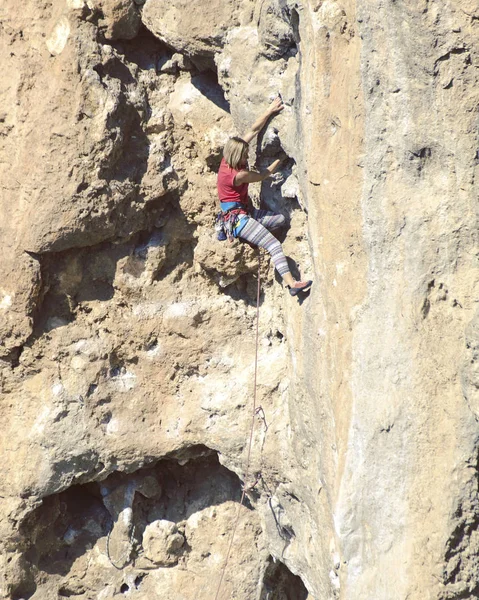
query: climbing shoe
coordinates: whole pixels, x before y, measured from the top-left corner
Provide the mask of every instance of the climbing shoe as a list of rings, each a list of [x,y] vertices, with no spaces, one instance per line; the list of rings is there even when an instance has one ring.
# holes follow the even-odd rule
[[[289,292],[291,296],[295,296],[299,293],[308,291],[313,283],[312,280],[308,280],[310,281],[302,282],[295,282],[294,287],[289,287]]]

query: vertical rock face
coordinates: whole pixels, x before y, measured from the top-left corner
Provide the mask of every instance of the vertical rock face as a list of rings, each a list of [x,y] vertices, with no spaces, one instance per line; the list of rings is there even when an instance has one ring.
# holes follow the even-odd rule
[[[131,598],[272,600],[473,598],[478,595],[478,308],[477,115],[479,8],[470,0],[442,4],[374,1],[200,0],[72,0],[49,3],[4,1],[0,10],[0,52],[4,74],[0,83],[0,237],[0,384],[1,388],[0,595],[13,600],[76,597],[83,599]],[[279,91],[286,106],[251,146],[250,160],[261,168],[285,151],[290,158],[273,179],[249,188],[254,201],[286,215],[289,228],[283,244],[294,271],[315,279],[311,292],[299,301],[285,293],[268,259],[244,244],[217,242],[213,226],[217,205],[215,183],[223,145],[230,135],[242,134]],[[261,280],[256,407],[253,415],[257,275]]]
[[[373,10],[369,2],[358,7],[358,25],[362,40],[362,76],[365,105],[363,216],[368,258],[367,292],[355,325],[351,382],[354,397],[344,476],[341,483],[337,519],[349,568],[345,586],[355,594],[367,594],[374,574],[376,597],[386,597],[394,579],[397,597],[422,596],[448,598],[474,597],[478,590],[474,575],[476,544],[471,534],[477,519],[477,422],[461,390],[461,374],[474,368],[474,359],[465,356],[465,334],[476,311],[477,281],[477,215],[475,173],[477,169],[477,98],[471,90],[477,86],[477,14],[464,4],[439,7],[393,3]]]

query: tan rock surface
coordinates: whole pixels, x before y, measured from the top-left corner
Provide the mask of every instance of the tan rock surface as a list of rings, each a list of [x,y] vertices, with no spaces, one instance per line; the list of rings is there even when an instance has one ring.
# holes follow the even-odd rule
[[[100,0],[97,2],[91,2],[90,6],[94,10],[98,10],[102,13],[99,22],[99,28],[107,40],[130,39],[134,39],[140,30],[141,20],[138,7],[134,0]]]
[[[3,74],[0,84],[0,232],[2,251],[0,294],[0,451],[3,461],[0,495],[0,596],[13,600],[110,599],[210,600],[216,596],[238,510],[240,517],[219,598],[239,600],[453,599],[477,597],[478,452],[477,163],[478,11],[469,0],[444,5],[325,0],[298,3],[287,0],[208,2],[174,0],[26,3],[5,0],[0,9],[0,52]],[[252,416],[258,253],[244,244],[216,241],[213,227],[217,206],[215,182],[223,144],[230,134],[243,133],[279,91],[286,106],[251,147],[250,160],[262,168],[283,150],[291,157],[277,176],[250,189],[254,201],[286,215],[289,227],[283,244],[294,269],[315,280],[310,294],[298,301],[284,292],[266,256],[262,258],[256,415]],[[254,421],[251,465],[247,473],[248,438]],[[240,509],[241,487],[246,485],[248,499]]]
[[[161,40],[179,52],[189,55],[198,59],[213,57],[215,52],[222,46],[224,38],[230,28],[239,25],[239,16],[246,7],[253,4],[250,0],[215,0],[205,3],[200,0],[176,0],[172,2],[165,0],[146,0],[142,12],[142,19],[146,26]]]

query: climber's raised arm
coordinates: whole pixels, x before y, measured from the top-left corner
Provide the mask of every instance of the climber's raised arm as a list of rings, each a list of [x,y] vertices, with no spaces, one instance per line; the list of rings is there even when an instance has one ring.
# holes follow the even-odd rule
[[[278,96],[271,104],[268,108],[253,124],[250,131],[243,136],[244,141],[248,143],[263,129],[270,117],[282,111],[284,107],[282,99]]]

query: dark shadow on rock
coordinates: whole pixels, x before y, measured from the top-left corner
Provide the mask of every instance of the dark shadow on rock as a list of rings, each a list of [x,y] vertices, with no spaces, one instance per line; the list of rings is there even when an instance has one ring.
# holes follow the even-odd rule
[[[165,247],[165,257],[154,276],[154,280],[160,280],[174,273],[175,281],[180,280],[193,264],[195,239],[193,234],[195,227],[187,218],[176,199],[168,201],[162,198],[158,210],[149,206],[152,216],[157,213],[160,217],[155,219],[158,227],[153,226],[137,233],[129,240],[122,244],[106,242],[90,247],[72,249],[61,252],[38,255],[41,266],[42,288],[33,317],[34,321],[33,334],[31,341],[52,330],[67,325],[75,320],[78,309],[88,303],[97,301],[106,302],[112,299],[115,293],[115,278],[117,274],[118,262],[125,257],[131,257],[131,262],[123,265],[123,271],[139,278],[145,269],[149,251],[154,249],[160,245]]]
[[[309,296],[311,292],[311,288],[304,292],[300,292],[296,297],[297,300],[300,307]]]
[[[259,133],[256,139],[256,147],[255,152],[256,156],[255,165],[257,168],[261,168],[260,158],[267,157],[269,158],[268,165],[274,160],[274,157],[280,153],[282,149],[279,144],[265,143],[265,137],[268,131],[269,126],[274,122],[275,115],[270,116],[262,130]],[[274,134],[278,134],[278,130],[273,125],[272,129]]]
[[[192,83],[201,94],[221,109],[229,113],[230,113],[230,107],[229,103],[226,99],[223,90],[219,84],[216,72],[210,71],[206,71],[198,75],[192,77]]]
[[[188,57],[194,65],[198,71],[202,72],[210,72],[208,71],[215,72],[216,70],[216,66],[213,55],[205,55],[207,54],[202,55],[198,54],[194,55],[187,54]]]
[[[232,283],[222,289],[223,293],[228,296],[236,302],[244,302],[247,306],[256,307],[257,303],[257,274],[247,273],[242,275]],[[260,295],[260,308],[264,301],[264,287],[266,282],[262,279]]]
[[[306,600],[308,597],[308,592],[300,577],[293,574],[283,562],[270,557],[267,563],[263,578],[263,583],[260,598],[260,600]]]
[[[127,182],[139,184],[147,170],[150,147],[150,141],[143,128],[144,121],[149,115],[149,107],[145,98],[144,105],[141,110],[126,100],[124,94],[116,110],[108,118],[107,125],[114,143],[121,131],[121,141],[117,144],[101,166],[99,177],[110,182]]]
[[[105,536],[111,526],[111,518],[101,499],[90,490],[87,485],[76,485],[63,492],[44,499],[42,505],[30,514],[22,526],[20,532],[27,538],[33,537],[32,543],[25,555],[26,560],[31,564],[34,569],[50,574],[67,575],[76,559],[83,555],[101,537]]]
[[[196,226],[188,218],[177,201],[172,201],[162,217],[161,222],[161,243],[165,246],[167,250],[164,264],[155,277],[155,281],[159,281],[174,273],[174,282],[179,281],[188,270],[192,267],[194,260],[194,249],[196,242],[194,237],[194,233]]]
[[[113,150],[101,166],[99,176],[110,182],[118,181],[122,182],[128,180],[133,183],[140,183],[142,178],[146,171],[149,153],[150,141],[143,128],[151,113],[147,95],[133,103],[128,97],[127,89],[137,83],[130,67],[146,71],[151,70],[156,77],[158,63],[161,58],[168,54],[166,47],[152,34],[143,26],[137,36],[132,40],[111,43],[111,45],[116,51],[104,63],[97,65],[95,69],[103,80],[110,78],[120,82],[121,93],[117,107],[109,116],[107,125],[113,142]],[[121,140],[115,145],[115,138],[121,134]]]
[[[142,70],[148,70],[152,69],[156,72],[159,61],[166,56],[170,57],[174,52],[157,38],[143,25],[142,25],[137,36],[132,40],[124,40],[109,43],[128,62],[136,65]]]
[[[297,49],[301,42],[299,23],[300,19],[298,10],[296,8],[292,8],[290,15],[290,20],[293,31],[294,38],[294,42]]]
[[[113,58],[103,64],[99,64],[94,67],[94,70],[99,74],[101,81],[107,76],[121,81],[123,91],[127,84],[134,84],[136,82],[127,66],[122,61],[115,57],[111,57]]]
[[[241,496],[241,482],[237,475],[230,471],[220,464],[216,452],[208,455],[190,459],[186,464],[182,465],[176,459],[164,460],[160,461],[155,468],[156,475],[163,488],[163,494],[159,501],[142,503],[147,512],[148,521],[160,519],[165,519],[175,522],[187,519],[193,514],[211,506],[217,506],[231,500],[239,503]]]
[[[152,457],[145,459],[153,463],[150,467],[140,469],[131,473],[115,472],[102,481],[73,486],[63,492],[44,498],[41,505],[26,517],[20,527],[24,559],[29,567],[29,573],[44,581],[44,574],[68,576],[76,560],[88,552],[102,538],[106,538],[113,529],[117,521],[122,521],[121,512],[129,505],[132,509],[132,524],[134,528],[134,544],[140,545],[145,528],[151,522],[162,519],[175,523],[183,522],[194,514],[209,507],[218,506],[229,501],[239,502],[241,497],[241,482],[237,475],[227,469],[219,463],[218,454],[205,446],[197,445],[178,451],[156,462]],[[252,510],[250,503],[246,498],[245,507]],[[187,552],[190,546],[186,545],[180,552]],[[108,552],[108,546],[104,545],[102,551]],[[34,590],[33,579],[29,589]]]
[[[64,252],[41,255],[41,263],[43,290],[34,317],[33,338],[38,337],[44,333],[68,324],[74,320],[76,307],[83,302],[110,300],[114,294],[113,280],[115,276],[117,261],[130,253],[131,244],[117,245],[106,242],[92,248],[72,249]]]
[[[261,185],[261,208],[282,214],[290,221],[294,212],[301,209],[297,198],[291,198],[283,195],[282,188],[285,181],[291,176],[294,163],[293,159],[289,159],[280,166],[279,172],[281,175],[280,181],[276,181],[272,179],[265,180]],[[273,162],[273,158],[261,157],[258,168],[263,169]]]

